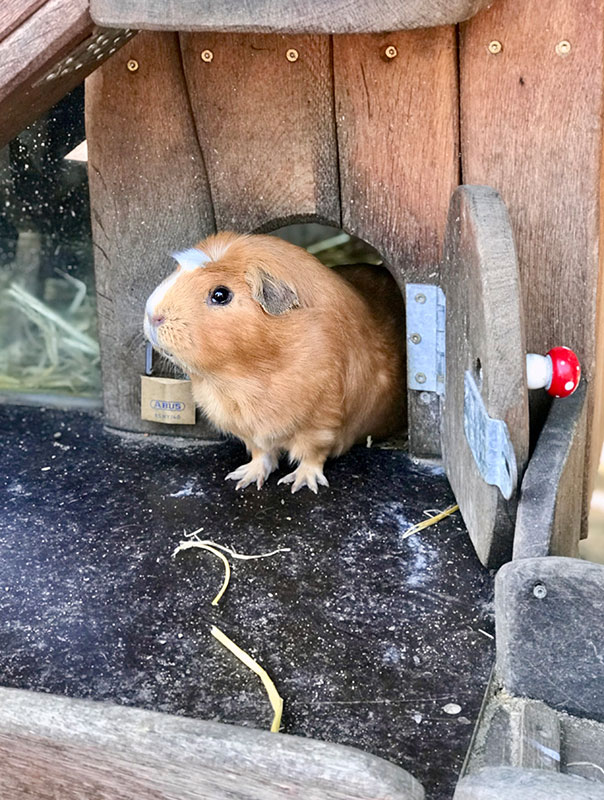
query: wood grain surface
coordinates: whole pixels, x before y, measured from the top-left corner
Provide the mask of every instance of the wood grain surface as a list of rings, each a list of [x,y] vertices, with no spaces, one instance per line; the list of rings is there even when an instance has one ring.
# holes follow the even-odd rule
[[[487,767],[500,767],[509,766],[528,769],[538,769],[554,773],[560,772],[561,768],[566,772],[566,764],[562,761],[561,744],[560,715],[540,701],[517,698],[502,692],[491,683],[487,700],[464,769],[464,774],[474,774]]]
[[[604,3],[600,0],[553,0],[547,4],[534,0],[523,2],[521,14],[516,0],[501,0],[461,27],[460,53],[462,170],[464,182],[489,184],[498,190],[508,206],[517,246],[526,316],[526,339],[529,352],[546,353],[553,345],[566,345],[577,351],[590,386],[588,397],[588,464],[592,477],[595,472],[603,435],[604,370],[596,370],[597,357],[602,364],[603,325],[600,276],[602,215],[600,204],[603,112],[604,108]],[[535,428],[544,422],[546,412],[545,393],[533,393]],[[500,53],[489,53],[488,44],[500,42]],[[577,475],[577,491],[583,477]]]
[[[528,457],[529,437],[524,335],[517,263],[512,234],[505,206],[497,193],[488,187],[462,186],[453,195],[450,206],[443,262],[443,286],[447,300],[446,361],[446,389],[443,419],[443,454],[447,475],[478,556],[484,566],[497,567],[510,557],[517,500],[515,491],[509,500],[504,499],[498,487],[486,483],[479,472],[464,431],[464,383],[466,370],[474,376],[489,417],[505,422],[516,457],[519,480],[522,476]]]
[[[435,284],[440,282],[440,258],[450,196],[458,181],[459,167],[457,154],[458,126],[457,70],[455,28],[446,28],[382,35],[334,37],[334,68],[342,208],[342,222],[344,229],[364,239],[378,249],[401,286],[406,281]],[[419,392],[409,391],[409,425],[411,450],[419,455],[437,454],[440,450],[438,400],[435,395],[428,404],[420,402]],[[386,51],[389,46],[396,49],[396,56],[388,59]]]
[[[8,15],[5,24],[13,30],[0,41],[0,146],[5,144],[38,116],[50,107],[84,78],[85,74],[71,73],[63,79],[45,81],[40,85],[35,85],[52,67],[92,33],[94,25],[88,11],[88,0],[48,0],[43,6],[24,18],[17,26],[18,18],[5,9],[2,13]]]
[[[107,424],[124,429],[202,436],[212,435],[207,425],[169,427],[140,420],[140,376],[144,369],[143,313],[145,302],[152,289],[174,269],[170,253],[191,245],[214,230],[212,208],[203,160],[192,121],[182,68],[177,34],[140,34],[87,81],[86,114],[98,315],[98,329],[101,346],[105,410]],[[136,60],[139,69],[132,72],[126,68],[129,60]]]
[[[409,0],[405,2],[381,3],[374,0],[357,0],[353,4],[347,0],[289,0],[276,3],[271,0],[180,0],[167,3],[163,0],[90,0],[93,17],[101,24],[147,29],[168,30],[263,32],[292,33],[362,33],[428,27],[452,24],[469,17],[492,0]]]
[[[269,228],[299,220],[311,219],[339,226],[340,216],[329,37],[207,34],[183,34],[181,38],[184,68],[193,116],[206,163],[218,229],[253,230]],[[294,50],[298,56],[296,61],[288,61],[287,52]],[[211,62],[202,59],[203,52],[211,54]]]
[[[549,555],[577,557],[579,540],[581,536],[583,496],[580,480],[583,474],[584,462],[587,402],[587,386],[584,381],[570,398],[554,400],[523,479],[514,537],[513,558],[541,557]]]
[[[42,4],[34,1],[19,4],[11,0],[0,5],[0,148],[8,142],[29,124],[50,108],[121,47],[132,33],[121,30],[108,30],[95,27],[88,10],[88,0],[47,0]]]
[[[480,773],[463,778],[458,785],[453,800],[529,800],[586,800],[604,800],[604,788],[593,782],[576,776],[535,769],[522,769],[508,766],[504,767],[487,767]]]
[[[7,36],[44,4],[48,0],[3,0],[0,10],[0,41]]]
[[[18,690],[0,689],[0,791],[6,799],[67,800],[206,800],[276,800],[285,796],[320,800],[424,800],[423,788],[405,770],[360,750],[292,736],[110,705]]]
[[[516,559],[504,565],[497,573],[495,587],[495,601],[497,648],[497,674],[506,691],[514,695],[541,700],[553,709],[604,723],[604,687],[601,656],[603,641],[601,620],[604,592],[604,566],[575,558],[548,556],[543,558]]]

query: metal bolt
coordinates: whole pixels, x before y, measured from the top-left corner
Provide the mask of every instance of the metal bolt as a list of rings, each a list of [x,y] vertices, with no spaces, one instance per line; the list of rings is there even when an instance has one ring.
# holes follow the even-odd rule
[[[134,59],[129,59],[127,63],[127,69],[131,72],[136,72],[139,68],[139,62]]]
[[[418,293],[414,298],[417,303],[424,304],[426,301],[426,296],[422,293]]]
[[[423,392],[420,392],[419,398],[422,403],[426,405],[430,404],[431,400],[431,395],[430,393],[426,391],[421,391]]]
[[[538,582],[533,588],[533,595],[538,599],[544,599],[547,594],[547,590],[544,584]]]
[[[410,341],[414,344],[418,344],[421,342],[422,338],[420,334],[418,333],[412,333],[410,336]]]
[[[571,50],[571,46],[570,42],[566,40],[562,40],[556,45],[555,49],[556,53],[560,56],[564,56],[569,54]]]
[[[420,372],[415,375],[415,379],[417,383],[421,384],[425,383],[427,379],[425,374]]]
[[[297,61],[299,57],[299,53],[296,49],[292,48],[291,48],[286,51],[286,57],[288,61],[292,63]]]
[[[205,62],[206,63],[210,63],[213,59],[214,56],[213,51],[209,50],[210,49],[206,49],[201,52],[201,60]]]
[[[390,45],[385,48],[385,49],[384,53],[387,59],[393,59],[397,57],[398,53],[397,49],[394,45]]]
[[[503,48],[501,42],[497,40],[492,40],[488,45],[488,51],[492,54],[497,54],[501,52]]]

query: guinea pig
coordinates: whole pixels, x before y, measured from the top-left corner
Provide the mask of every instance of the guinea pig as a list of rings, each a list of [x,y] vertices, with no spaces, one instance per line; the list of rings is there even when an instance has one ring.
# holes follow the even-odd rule
[[[191,379],[194,400],[217,429],[242,439],[252,459],[227,475],[241,489],[254,482],[259,489],[276,467],[284,451],[296,468],[278,482],[292,484],[292,493],[305,486],[316,493],[318,485],[329,486],[322,469],[327,458],[340,455],[357,442],[389,435],[403,426],[406,413],[403,301],[395,281],[385,268],[366,265],[330,269],[300,247],[271,236],[224,232],[211,236],[192,248],[173,254],[177,269],[156,288],[147,300],[144,319],[144,333],[153,346],[184,369]]]

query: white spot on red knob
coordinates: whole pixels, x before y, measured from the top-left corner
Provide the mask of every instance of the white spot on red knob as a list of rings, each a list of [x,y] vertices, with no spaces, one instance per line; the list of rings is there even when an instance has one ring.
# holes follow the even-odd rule
[[[577,355],[567,347],[554,347],[545,355],[527,354],[527,384],[530,389],[545,388],[547,392],[555,397],[567,397],[575,391],[580,382],[581,370]]]

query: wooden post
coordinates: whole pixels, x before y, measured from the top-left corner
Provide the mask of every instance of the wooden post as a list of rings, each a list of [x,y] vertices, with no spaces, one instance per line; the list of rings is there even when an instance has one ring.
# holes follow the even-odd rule
[[[204,164],[193,123],[182,68],[177,34],[144,32],[135,38],[87,80],[86,118],[89,149],[89,170],[97,292],[99,340],[101,344],[105,413],[108,424],[123,429],[202,436],[210,435],[208,426],[164,426],[140,420],[140,376],[144,368],[143,314],[145,301],[154,286],[174,268],[169,253],[195,242],[214,231],[214,220]]]
[[[520,5],[514,0],[500,0],[461,27],[460,71],[462,182],[488,184],[498,190],[508,206],[518,251],[525,310],[527,347],[530,352],[544,353],[554,345],[564,344],[574,349],[582,360],[584,378],[588,381],[587,488],[589,492],[603,437],[604,374],[595,375],[597,357],[602,357],[603,335],[600,269],[601,256],[600,239],[604,218],[600,206],[603,113],[604,109],[604,2],[600,0],[553,0],[549,3],[527,0]],[[544,395],[535,395],[534,429],[544,422],[546,407],[538,402]],[[575,478],[576,491],[581,491],[584,471],[579,469]]]
[[[342,205],[342,225],[348,231],[364,239],[378,249],[402,287],[406,281],[440,284],[440,260],[450,196],[458,182],[458,109],[456,35],[453,26],[426,30],[334,38],[334,67]],[[418,455],[434,455],[440,452],[440,411],[437,394],[409,391],[409,416],[410,449]]]

